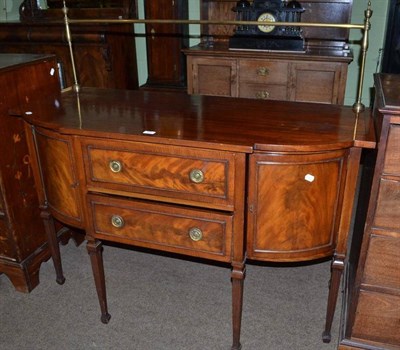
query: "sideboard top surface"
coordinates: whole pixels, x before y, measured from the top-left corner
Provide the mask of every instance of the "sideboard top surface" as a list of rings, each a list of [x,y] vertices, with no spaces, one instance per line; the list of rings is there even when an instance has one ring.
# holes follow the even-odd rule
[[[255,150],[288,151],[320,151],[344,148],[354,145],[362,147],[375,147],[369,109],[359,115],[355,141],[353,137],[357,117],[350,107],[331,105],[274,101],[262,101],[223,97],[188,95],[183,93],[82,88],[78,96],[70,89],[39,103],[33,101],[25,107],[25,117],[32,120],[36,125],[56,130],[62,133],[123,139],[134,141],[163,143],[249,152]]]

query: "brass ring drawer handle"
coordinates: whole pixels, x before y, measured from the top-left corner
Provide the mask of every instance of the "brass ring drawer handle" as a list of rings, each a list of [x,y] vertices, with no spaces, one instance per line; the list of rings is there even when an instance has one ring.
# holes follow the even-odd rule
[[[203,237],[203,233],[201,229],[199,228],[194,227],[189,230],[189,234],[190,238],[194,241],[200,241]]]
[[[122,163],[120,161],[116,160],[111,160],[109,163],[109,167],[113,173],[118,173],[122,171]]]
[[[266,67],[259,67],[257,70],[257,75],[260,76],[267,76],[269,73],[269,69]]]
[[[120,228],[124,227],[125,223],[123,218],[121,216],[117,215],[113,215],[111,219],[111,223],[114,227],[119,228]]]
[[[270,95],[271,94],[267,91],[259,91],[261,92],[257,92],[255,95],[257,99],[268,99]]]
[[[203,182],[205,177],[203,171],[199,169],[193,169],[192,171],[191,169],[189,176],[190,180],[194,183],[201,183]]]

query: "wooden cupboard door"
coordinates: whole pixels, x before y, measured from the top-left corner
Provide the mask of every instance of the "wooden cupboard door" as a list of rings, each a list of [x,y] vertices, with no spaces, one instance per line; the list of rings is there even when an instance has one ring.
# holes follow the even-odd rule
[[[332,255],[335,248],[342,187],[344,168],[345,151],[336,151],[317,154],[295,154],[257,153],[250,156],[248,230],[248,237],[247,250],[249,258],[268,261],[290,261],[309,260]]]
[[[341,82],[346,79],[347,71],[347,64],[318,62],[312,61],[314,62],[299,62],[291,64],[290,85],[290,101],[325,103],[330,104],[343,104],[344,100],[345,84]]]
[[[185,87],[186,83],[185,72],[186,74],[185,58],[181,50],[188,46],[187,25],[181,24],[170,24],[151,23],[146,25],[146,38],[148,62],[148,77],[146,86],[170,87]],[[152,0],[145,0],[145,13],[146,19],[188,19],[188,2],[185,0],[160,0],[156,1]]]
[[[54,217],[64,222],[80,227],[82,226],[82,207],[79,199],[80,197],[79,191],[80,189],[74,156],[72,146],[72,140],[66,136],[40,129],[35,129],[35,136],[38,158],[47,203]]]
[[[237,69],[236,59],[214,58],[206,58],[188,57],[188,92],[191,94],[195,94],[219,96],[227,96],[236,97],[238,96]]]

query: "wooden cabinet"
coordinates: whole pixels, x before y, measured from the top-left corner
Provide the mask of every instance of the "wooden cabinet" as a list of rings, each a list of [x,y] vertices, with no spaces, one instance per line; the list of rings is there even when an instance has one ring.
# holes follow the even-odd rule
[[[209,25],[202,28],[202,40],[200,44],[184,51],[187,57],[187,67],[188,93],[260,99],[281,100],[335,104],[343,104],[347,77],[348,64],[352,61],[352,55],[348,48],[348,30],[338,29],[304,28],[303,32],[305,40],[305,52],[295,52],[229,49],[228,38],[234,34],[234,26]],[[306,22],[313,22],[348,23],[350,19],[352,0],[328,0],[322,1],[306,0],[300,2],[305,9],[302,20]],[[232,8],[236,5],[236,1],[203,0],[201,13],[202,19],[215,20],[235,20]]]
[[[132,24],[105,24],[101,25],[89,24],[71,24],[71,29],[75,62],[79,83],[83,86],[101,87],[125,89],[136,89],[138,85],[135,45]],[[63,87],[67,87],[73,85],[71,60],[63,20],[62,9],[57,7],[46,10],[36,10],[28,15],[21,15],[22,20],[13,22],[0,22],[0,53],[25,53],[54,54],[60,66],[61,76]],[[110,9],[104,8],[72,8],[69,12],[70,18],[130,18],[136,15],[132,8],[128,7],[129,3],[125,1],[124,6]],[[58,1],[54,1],[48,4],[52,6]],[[76,3],[77,6],[88,6]],[[27,3],[31,0],[27,0],[23,3]]]
[[[275,54],[257,53],[257,60],[252,52],[232,52],[227,50],[223,44],[216,45],[212,48],[193,48],[185,51],[187,58],[188,93],[261,99],[282,100],[305,102],[314,102],[334,104],[343,104],[348,65],[351,60],[351,56],[323,56],[315,57],[311,54],[306,55],[292,54]]]
[[[400,173],[400,101],[399,97],[400,79],[395,75],[382,74],[375,76],[376,97],[374,115],[379,137],[378,149],[367,216],[359,261],[355,279],[347,279],[347,293],[344,306],[346,314],[343,338],[340,343],[339,349],[343,350],[356,349],[400,349],[400,334],[399,330],[400,318]]]
[[[43,223],[40,214],[39,201],[36,191],[33,172],[31,165],[32,161],[28,148],[28,143],[22,118],[11,114],[19,114],[22,106],[30,101],[50,95],[51,90],[60,90],[57,77],[57,66],[54,57],[39,55],[25,55],[1,54],[0,59],[0,88],[2,92],[0,96],[0,150],[1,154],[0,171],[0,274],[4,273],[11,281],[18,291],[29,292],[39,283],[39,269],[42,262],[49,259],[50,253]],[[34,78],[31,84],[26,84],[27,77]]]
[[[185,58],[181,50],[188,47],[189,40],[188,33],[188,25],[184,24],[165,24],[154,23],[150,24],[146,24],[146,35],[148,78],[144,88],[186,88],[186,69]],[[146,19],[188,19],[188,0],[156,0],[145,0],[145,15]]]
[[[374,147],[369,111],[361,112],[356,119],[352,108],[342,106],[303,104],[209,96],[189,96],[180,92],[134,91],[82,88],[78,97],[72,90],[64,91],[59,98],[60,106],[41,103],[27,106],[32,114],[23,113],[25,121],[34,134],[36,142],[31,148],[44,181],[39,185],[48,196],[47,215],[63,222],[84,229],[100,304],[102,322],[109,323],[105,277],[102,256],[102,243],[109,241],[217,261],[231,265],[232,297],[232,350],[239,350],[246,257],[259,261],[304,261],[333,256],[324,341],[328,340],[344,265],[361,149]],[[242,68],[253,69],[250,63]],[[278,74],[275,81],[280,82]]]

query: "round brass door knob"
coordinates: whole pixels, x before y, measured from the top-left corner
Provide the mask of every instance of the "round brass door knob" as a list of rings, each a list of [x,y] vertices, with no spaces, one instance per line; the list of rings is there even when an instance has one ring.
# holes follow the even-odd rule
[[[124,220],[121,216],[117,215],[113,215],[111,219],[111,223],[114,227],[118,228],[122,228],[125,224]]]
[[[190,179],[193,183],[202,183],[204,180],[204,174],[202,170],[198,169],[192,169],[189,175]]]
[[[109,166],[112,172],[117,173],[121,172],[122,168],[122,165],[120,161],[116,160],[112,160],[109,162]]]
[[[201,229],[199,228],[194,227],[189,230],[189,234],[190,238],[194,241],[200,241],[203,237],[203,233]]]

